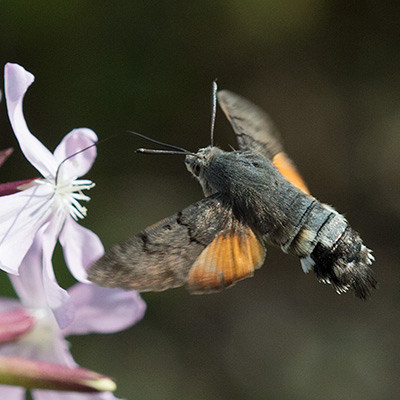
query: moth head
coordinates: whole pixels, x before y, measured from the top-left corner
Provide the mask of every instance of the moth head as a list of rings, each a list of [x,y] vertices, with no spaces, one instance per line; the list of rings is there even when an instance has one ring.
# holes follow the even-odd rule
[[[203,189],[204,194],[208,196],[216,192],[210,184],[210,180],[207,178],[211,163],[215,157],[218,153],[222,152],[219,148],[212,146],[200,149],[196,154],[190,154],[186,155],[185,160],[185,164],[188,170],[200,183]]]

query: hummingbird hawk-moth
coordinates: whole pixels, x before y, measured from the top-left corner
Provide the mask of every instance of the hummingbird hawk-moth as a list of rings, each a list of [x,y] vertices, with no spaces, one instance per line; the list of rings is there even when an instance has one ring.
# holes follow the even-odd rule
[[[186,152],[185,164],[187,168],[201,184],[205,198],[148,228],[137,235],[111,247],[89,270],[87,279],[99,285],[141,291],[159,291],[185,285],[190,293],[199,294],[217,292],[253,275],[254,271],[263,265],[266,252],[265,244],[271,244],[299,257],[304,273],[313,269],[318,281],[331,285],[339,294],[351,289],[358,298],[366,299],[377,284],[370,266],[374,260],[372,253],[363,243],[358,233],[350,227],[343,215],[312,197],[305,183],[293,163],[284,151],[277,131],[267,115],[255,105],[230,91],[222,90],[217,93],[218,102],[231,124],[237,139],[239,150],[228,152],[212,145],[193,153]]]

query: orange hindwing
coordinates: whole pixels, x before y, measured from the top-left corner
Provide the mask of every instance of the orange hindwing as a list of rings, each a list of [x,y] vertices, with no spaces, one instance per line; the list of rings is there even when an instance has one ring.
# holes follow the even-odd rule
[[[232,226],[230,231],[218,235],[202,252],[196,260],[189,271],[188,288],[190,292],[199,294],[207,292],[212,292],[221,290],[226,287],[233,285],[240,280],[253,276],[254,270],[260,267],[263,263],[265,256],[265,248],[251,229],[247,226],[240,225],[240,231]]]
[[[274,156],[272,160],[273,165],[277,168],[284,178],[303,191],[308,194],[310,193],[303,179],[297,170],[295,166],[285,152],[280,152]]]

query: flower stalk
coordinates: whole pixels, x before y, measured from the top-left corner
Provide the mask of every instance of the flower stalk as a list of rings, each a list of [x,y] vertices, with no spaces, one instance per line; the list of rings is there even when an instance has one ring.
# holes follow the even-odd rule
[[[83,368],[69,368],[61,365],[30,360],[17,357],[0,357],[0,383],[7,385],[21,386],[27,389],[38,389],[59,390],[79,392],[115,391],[116,387],[115,383],[111,378]]]

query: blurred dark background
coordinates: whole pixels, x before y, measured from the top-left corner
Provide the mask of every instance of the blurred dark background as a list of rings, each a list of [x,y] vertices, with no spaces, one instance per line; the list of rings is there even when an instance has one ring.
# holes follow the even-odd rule
[[[265,266],[251,278],[218,295],[191,296],[183,289],[143,295],[149,308],[143,322],[120,334],[71,337],[73,355],[80,364],[118,378],[117,396],[132,399],[284,399],[400,399],[400,294],[399,290],[400,184],[400,5],[399,1],[311,0],[287,1],[258,0],[249,2],[218,0],[197,2],[177,1],[42,1],[14,0],[1,2],[0,47],[1,63],[18,62],[37,77],[25,99],[24,110],[30,130],[52,150],[70,129],[87,125],[102,138],[129,129],[194,151],[209,144],[211,82],[217,77],[219,85],[247,97],[269,112],[282,133],[286,148],[302,172],[314,196],[343,212],[376,256],[375,270],[381,286],[366,303],[348,294],[339,296],[329,287],[318,283],[312,275],[304,275],[297,259],[270,247]],[[152,145],[134,137],[122,136],[99,146],[97,161],[87,177],[98,184],[90,193],[89,213],[83,224],[96,232],[108,247],[203,197],[200,187],[189,175],[180,156],[146,156],[134,153],[135,148]],[[1,169],[1,181],[24,179],[38,175],[21,154],[9,124],[3,99],[0,105],[0,148],[13,146],[17,150]],[[236,142],[225,116],[218,111],[215,141],[226,150]],[[59,250],[55,263],[58,277],[65,287],[72,283]],[[12,295],[6,276],[1,275],[1,295]]]

